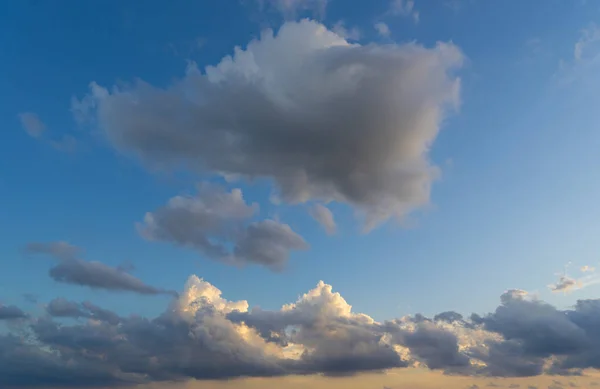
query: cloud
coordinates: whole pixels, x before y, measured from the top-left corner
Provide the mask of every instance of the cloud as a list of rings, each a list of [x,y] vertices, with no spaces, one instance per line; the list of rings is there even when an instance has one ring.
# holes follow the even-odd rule
[[[581,35],[579,40],[575,43],[574,50],[574,57],[576,61],[580,61],[594,57],[598,55],[598,48],[600,48],[598,44],[600,41],[600,29],[594,23],[589,26],[581,30]]]
[[[6,320],[10,320],[21,319],[26,318],[27,316],[21,309],[16,306],[12,305],[1,305],[0,303],[0,321]]]
[[[374,25],[375,30],[377,31],[379,35],[386,38],[390,36],[391,32],[389,27],[386,23],[382,22],[379,22]]]
[[[577,289],[580,287],[578,281],[565,275],[563,275],[556,284],[553,284],[549,285],[550,290],[554,292],[566,292],[564,293],[574,290],[572,289]]]
[[[323,17],[327,8],[328,0],[257,0],[261,8],[267,6],[272,7],[281,12],[283,16],[289,19],[295,18],[299,12],[312,11],[314,16]]]
[[[243,178],[264,177],[272,179],[285,202],[295,204],[311,200],[334,201],[350,204],[365,217],[365,228],[369,229],[392,217],[401,218],[429,203],[431,186],[440,170],[429,161],[428,153],[444,119],[459,103],[460,80],[453,74],[462,64],[464,56],[455,45],[442,43],[429,49],[414,43],[402,45],[351,44],[319,23],[305,20],[285,23],[275,35],[270,29],[263,32],[260,39],[251,41],[245,49],[235,48],[233,56],[224,57],[217,66],[208,66],[202,71],[195,66],[188,67],[185,77],[165,90],[141,81],[127,87],[105,89],[92,82],[91,93],[78,103],[87,118],[97,125],[115,147],[124,152],[136,155],[149,165],[176,168],[184,166],[201,173],[209,172]]]
[[[454,375],[506,377],[529,377],[544,374],[580,374],[581,369],[600,368],[600,300],[580,300],[572,310],[561,311],[520,291],[512,290],[502,295],[497,309],[475,321],[466,320],[448,310],[432,319],[420,315],[379,322],[365,314],[354,312],[351,305],[329,285],[322,282],[292,303],[275,310],[250,309],[247,301],[228,301],[213,284],[191,275],[182,291],[157,318],[135,316],[122,317],[88,303],[79,303],[63,299],[52,300],[47,307],[48,316],[30,319],[19,336],[10,332],[0,335],[0,385],[7,388],[52,386],[61,387],[83,387],[92,382],[104,387],[164,381],[177,381],[192,378],[199,380],[317,374],[338,376],[370,371],[377,372],[393,368],[425,367]],[[83,319],[75,322],[57,322],[51,317],[69,317]]]
[[[54,259],[57,263],[50,269],[49,274],[51,278],[58,282],[85,286],[96,289],[103,289],[115,291],[126,291],[149,295],[162,294],[173,294],[174,292],[154,287],[146,284],[137,278],[129,274],[121,268],[113,268],[102,263],[94,261],[89,262],[77,257],[81,251],[76,247],[64,242],[59,242],[41,243],[35,242],[28,244],[25,248],[25,252],[31,254],[42,254],[47,255]]]
[[[580,268],[580,271],[585,273],[586,272],[595,272],[595,268],[587,265],[585,265]]]
[[[138,223],[137,227],[140,234],[148,240],[163,241],[195,249],[209,258],[233,265],[259,264],[280,271],[288,261],[290,251],[307,249],[308,245],[301,236],[294,232],[289,225],[272,220],[266,220],[247,224],[246,220],[254,215],[258,208],[257,204],[246,204],[241,189],[234,189],[228,192],[218,185],[201,184],[198,188],[198,193],[194,196],[178,196],[171,198],[165,206],[146,214],[142,223]]]
[[[288,260],[290,251],[295,250],[304,250],[308,248],[308,245],[301,236],[294,232],[289,225],[280,223],[274,220],[264,220],[264,221],[252,223],[244,232],[241,237],[237,240],[233,257],[236,262],[260,264],[276,270],[280,270],[284,267]]]
[[[594,285],[600,283],[600,275],[596,274],[588,274],[578,278],[573,278],[563,273],[560,277],[558,282],[554,284],[548,285],[549,289],[553,292],[559,292],[568,293],[585,288],[589,286]],[[595,269],[585,266],[580,270],[585,273],[593,273]]]
[[[344,21],[338,21],[332,26],[332,31],[341,37],[349,41],[358,41],[361,37],[361,33],[359,29],[355,27],[349,28],[351,29],[346,28]]]
[[[18,115],[21,125],[28,135],[35,139],[44,140],[47,128],[45,124],[36,113],[30,112],[25,112]],[[64,135],[57,139],[52,139],[46,140],[52,147],[59,151],[68,152],[74,152],[80,143],[71,135]]]
[[[34,138],[41,138],[46,129],[46,125],[41,121],[37,114],[30,112],[27,112],[18,114],[22,127],[26,131],[28,135]]]
[[[328,208],[321,204],[317,204],[311,207],[310,212],[311,216],[322,226],[329,235],[335,234],[337,230],[337,226],[334,217],[332,213]]]
[[[390,5],[389,11],[392,15],[405,16],[411,16],[416,24],[420,21],[420,13],[415,8],[415,0],[391,0]]]
[[[79,304],[62,298],[57,298],[50,301],[47,305],[46,310],[51,316],[56,317],[71,317],[76,318],[85,317],[88,315],[82,311]]]
[[[61,298],[56,298],[49,302],[46,308],[48,314],[53,317],[86,318],[92,319],[103,322],[107,322],[114,325],[118,324],[121,320],[120,317],[113,312],[99,307],[89,302],[78,303]]]
[[[600,61],[600,29],[596,24],[592,23],[588,27],[581,29],[579,39],[574,43],[573,50],[573,57],[565,60],[563,59],[560,60],[558,70],[554,76],[562,86],[572,84],[578,82],[582,82],[589,83],[589,79],[597,73],[597,68]]]

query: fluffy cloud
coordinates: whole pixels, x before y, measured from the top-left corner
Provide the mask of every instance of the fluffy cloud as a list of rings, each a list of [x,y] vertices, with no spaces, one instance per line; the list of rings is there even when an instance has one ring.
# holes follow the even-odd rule
[[[281,198],[288,203],[301,203],[309,200],[336,201],[350,204],[366,217],[366,227],[370,228],[391,217],[400,218],[429,202],[431,184],[440,172],[429,160],[428,153],[448,112],[459,104],[459,79],[452,74],[463,62],[462,52],[455,45],[440,43],[430,49],[413,43],[402,45],[351,44],[319,23],[304,20],[284,24],[276,34],[269,30],[263,32],[260,39],[251,41],[245,49],[235,48],[233,56],[224,57],[216,66],[208,66],[202,71],[195,66],[188,67],[185,77],[168,88],[162,89],[141,81],[127,87],[106,89],[92,83],[90,94],[76,103],[78,117],[84,116],[96,124],[117,149],[138,156],[149,164],[174,168],[185,166],[201,173],[210,172],[249,178],[258,177],[271,178],[281,193]]]
[[[227,193],[221,186],[204,184],[199,186],[196,196],[177,196],[169,200],[166,206],[145,215],[143,222],[138,224],[138,229],[145,239],[170,242],[179,245],[193,248],[210,258],[234,265],[259,264],[275,270],[281,270],[288,261],[290,250],[305,250],[308,246],[302,237],[293,231],[290,226],[271,220],[266,220],[246,225],[246,219],[252,217],[259,206],[255,204],[247,205],[239,188]]]
[[[320,204],[317,204],[311,207],[310,213],[313,218],[324,228],[327,233],[331,235],[336,233],[337,227],[334,217],[331,211],[326,207]]]
[[[600,300],[582,300],[570,311],[561,311],[520,291],[507,291],[501,298],[501,304],[494,312],[474,320],[466,320],[456,312],[444,312],[431,319],[421,315],[379,322],[364,314],[354,312],[346,300],[329,285],[322,282],[294,302],[272,311],[250,308],[247,301],[227,301],[218,288],[195,276],[190,276],[182,293],[172,300],[165,312],[153,319],[136,316],[122,317],[89,303],[78,303],[62,299],[52,300],[47,306],[48,317],[29,318],[29,325],[19,328],[24,333],[0,335],[0,386],[10,388],[44,386],[83,387],[93,382],[101,387],[169,380],[198,379],[221,379],[252,376],[261,377],[319,373],[336,376],[401,367],[422,366],[455,375],[500,376],[533,376],[546,373],[576,374],[585,368],[600,368]],[[70,317],[80,319],[72,325],[55,321],[51,317]]]
[[[49,271],[50,277],[59,282],[84,286],[97,289],[103,289],[117,291],[127,291],[150,295],[159,294],[174,294],[174,292],[154,287],[146,284],[142,281],[128,273],[123,268],[114,268],[106,265],[100,262],[92,261],[88,262],[78,257],[80,250],[76,247],[64,242],[59,242],[41,243],[35,242],[29,244],[25,247],[25,251],[30,254],[41,254],[48,255],[57,262]]]
[[[46,130],[46,126],[45,125],[38,116],[37,114],[30,112],[26,112],[18,115],[22,126],[25,131],[33,138],[40,138]]]

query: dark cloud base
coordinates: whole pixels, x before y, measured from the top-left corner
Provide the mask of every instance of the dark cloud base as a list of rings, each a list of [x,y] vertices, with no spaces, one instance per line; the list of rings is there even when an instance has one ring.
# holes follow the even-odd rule
[[[524,377],[545,374],[578,375],[583,369],[600,367],[600,300],[580,300],[572,310],[561,311],[520,291],[510,291],[502,295],[501,303],[492,314],[465,319],[456,312],[444,312],[431,319],[420,315],[381,322],[377,322],[366,315],[352,312],[350,305],[328,285],[322,282],[295,302],[277,311],[249,310],[246,301],[231,302],[221,297],[221,290],[192,275],[184,289],[158,317],[121,316],[88,302],[79,303],[59,298],[46,303],[46,313],[37,317],[27,316],[18,307],[0,307],[1,317],[11,331],[0,336],[0,388],[116,386],[161,381],[224,379],[244,377],[267,377],[306,374],[322,374],[335,377],[418,365],[456,375],[500,377]]]

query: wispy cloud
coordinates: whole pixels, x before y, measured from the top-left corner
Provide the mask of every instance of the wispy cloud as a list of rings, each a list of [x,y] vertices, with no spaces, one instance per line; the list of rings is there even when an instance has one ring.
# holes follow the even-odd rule
[[[75,151],[79,143],[72,135],[64,134],[56,139],[51,134],[49,139],[48,137],[47,125],[42,121],[36,113],[30,112],[23,112],[18,115],[23,130],[32,138],[45,142],[57,150],[65,152],[71,152]]]
[[[389,11],[390,14],[400,16],[411,17],[416,24],[420,21],[420,12],[415,9],[415,0],[392,0],[390,4]]]
[[[389,27],[386,23],[382,22],[379,22],[374,25],[375,30],[377,31],[379,35],[386,38],[390,36],[391,32],[390,28]]]
[[[22,126],[28,135],[34,138],[40,138],[46,130],[46,126],[36,113],[30,112],[25,112],[18,115]]]
[[[102,289],[114,291],[126,291],[149,295],[166,294],[175,296],[175,292],[151,286],[138,279],[119,267],[115,268],[96,261],[86,261],[78,257],[81,252],[77,247],[64,242],[34,242],[28,244],[23,250],[28,254],[47,255],[57,263],[49,271],[50,277],[58,282],[89,287],[95,289]]]
[[[568,276],[566,270],[569,265],[567,265],[564,273],[560,274],[558,282],[548,285],[549,289],[553,292],[558,292],[569,293],[578,290],[600,283],[600,274],[588,274],[577,278]],[[591,266],[585,265],[580,268],[581,273],[594,273],[595,269]]]

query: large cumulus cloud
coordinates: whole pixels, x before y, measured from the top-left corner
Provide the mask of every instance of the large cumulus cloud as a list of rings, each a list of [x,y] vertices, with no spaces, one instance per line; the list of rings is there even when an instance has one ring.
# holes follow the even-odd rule
[[[355,312],[345,299],[329,285],[322,282],[292,303],[275,310],[250,309],[247,301],[228,301],[213,284],[191,275],[184,289],[157,318],[123,317],[89,302],[79,303],[61,298],[50,301],[46,306],[47,315],[38,318],[22,317],[26,324],[10,327],[11,331],[0,336],[0,386],[8,388],[36,387],[51,384],[58,387],[111,386],[157,381],[194,379],[224,379],[249,376],[264,377],[299,374],[349,375],[360,372],[419,366],[443,371],[448,374],[505,377],[539,375],[545,373],[577,375],[585,368],[600,368],[600,300],[580,300],[572,310],[561,311],[520,291],[509,291],[501,296],[501,304],[490,314],[465,319],[456,312],[444,312],[432,318],[419,315],[378,322],[367,315]]]
[[[232,56],[225,56],[216,66],[208,66],[201,70],[194,65],[189,65],[184,78],[167,88],[160,88],[139,80],[127,87],[104,88],[92,82],[90,94],[74,104],[74,113],[95,123],[117,148],[137,155],[151,165],[174,168],[184,166],[199,172],[209,172],[249,178],[260,177],[271,178],[280,192],[281,198],[289,203],[301,203],[312,199],[343,202],[351,205],[367,218],[365,227],[369,228],[390,217],[401,217],[429,202],[431,185],[439,170],[430,161],[427,154],[449,109],[459,104],[459,79],[452,73],[462,65],[463,55],[453,44],[439,43],[430,49],[414,43],[399,45],[351,44],[319,23],[305,20],[285,23],[276,34],[268,30],[244,49],[236,47]]]

